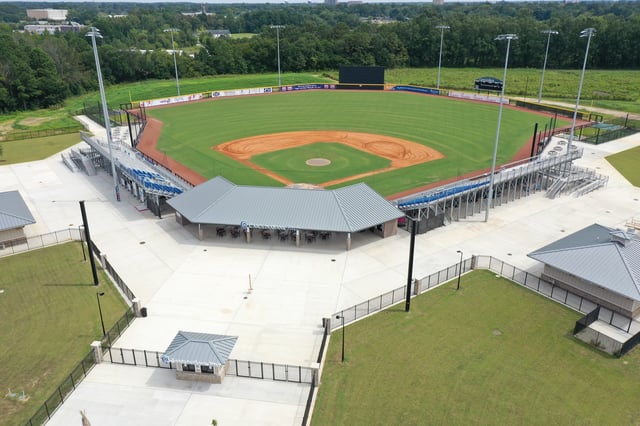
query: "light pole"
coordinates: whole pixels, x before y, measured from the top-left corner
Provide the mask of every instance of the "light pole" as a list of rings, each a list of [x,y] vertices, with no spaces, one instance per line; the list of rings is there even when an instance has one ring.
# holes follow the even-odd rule
[[[449,29],[450,27],[451,26],[443,25],[439,25],[434,28],[440,29],[441,33],[440,42],[439,59],[438,63],[437,82],[437,88],[439,91],[440,85],[440,79],[441,61],[442,57],[443,41],[443,34],[445,29]]]
[[[516,34],[504,34],[496,37],[496,40],[507,40],[507,45],[502,86],[501,91],[498,117],[496,135],[493,154],[489,188],[486,207],[485,218],[485,222],[487,222],[489,217],[489,212],[493,195],[493,190],[498,146],[501,122],[503,107],[504,94],[506,83],[506,79],[510,46],[511,40],[517,40],[518,38]]]
[[[177,66],[176,53],[173,33],[179,31],[178,29],[174,28],[168,28],[170,29],[165,29],[164,32],[170,32],[171,34],[171,39],[173,56],[174,64],[175,75],[176,81],[177,95],[180,96],[180,90],[178,72]]]
[[[284,29],[286,27],[283,25],[271,25],[270,28],[272,29],[276,29],[277,41],[277,55],[278,77],[278,87],[281,87],[281,75],[280,54],[279,32],[280,29]]]
[[[89,32],[85,35],[91,37],[98,78],[104,120],[108,146],[108,150],[111,164],[111,168],[114,184],[116,200],[120,202],[120,197],[118,180],[112,149],[112,138],[110,122],[107,105],[102,76],[95,37],[103,38],[97,28],[91,26]]]
[[[455,251],[460,254],[460,258],[458,275],[456,291],[460,289],[460,285],[462,268],[463,265],[462,264],[463,252],[459,250]]]
[[[342,331],[342,346],[341,361],[343,364],[345,357],[345,332],[344,319],[344,315],[336,315],[336,319],[341,319]]]
[[[580,37],[588,37],[582,71],[579,86],[572,122],[570,133],[568,140],[567,149],[567,153],[570,153],[572,143],[574,134],[576,120],[579,107],[580,98],[588,56],[591,38],[597,31],[593,28],[587,28],[580,33]]]
[[[543,86],[544,77],[547,61],[548,52],[549,48],[550,40],[551,35],[556,35],[560,33],[558,31],[550,30],[545,30],[541,32],[548,35],[545,53],[542,71],[542,73],[540,85],[538,96],[538,103],[540,103],[541,102]]]
[[[104,295],[106,293],[102,292],[96,292],[96,297],[98,305],[101,323],[103,334],[103,339],[106,334],[103,317],[102,310],[101,311],[100,297]]]

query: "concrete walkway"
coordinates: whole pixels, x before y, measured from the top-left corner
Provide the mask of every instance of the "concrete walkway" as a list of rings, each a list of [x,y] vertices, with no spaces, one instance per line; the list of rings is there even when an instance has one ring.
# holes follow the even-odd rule
[[[0,167],[0,191],[19,189],[38,223],[27,229],[33,235],[78,226],[81,222],[78,200],[85,200],[93,239],[149,312],[149,317],[136,320],[117,343],[119,347],[163,351],[178,330],[195,331],[240,336],[231,358],[308,366],[315,362],[322,337],[321,318],[406,284],[409,234],[401,230],[397,236],[382,240],[370,233],[356,233],[351,251],[345,251],[341,240],[320,241],[300,247],[278,241],[256,241],[249,246],[240,240],[210,238],[199,242],[194,229],[181,227],[172,216],[159,219],[141,208],[131,195],[123,191],[121,203],[115,201],[111,177],[102,172],[91,177],[69,171],[57,155],[43,161]],[[96,367],[53,417],[52,425],[80,424],[79,408],[85,410],[93,425],[173,425],[210,424],[212,417],[224,425],[269,424],[300,424],[308,386],[250,379],[229,378],[222,384],[204,388],[174,381],[170,371],[103,364]],[[474,254],[492,255],[527,270],[536,272],[542,268],[525,254],[595,222],[612,227],[623,227],[627,219],[640,216],[640,189],[632,186],[606,162],[605,155],[640,145],[640,134],[598,146],[584,145],[584,157],[576,163],[611,177],[607,187],[578,198],[563,196],[550,200],[541,193],[492,210],[487,224],[483,214],[417,236],[413,276],[422,277],[458,262],[460,249],[466,258]]]

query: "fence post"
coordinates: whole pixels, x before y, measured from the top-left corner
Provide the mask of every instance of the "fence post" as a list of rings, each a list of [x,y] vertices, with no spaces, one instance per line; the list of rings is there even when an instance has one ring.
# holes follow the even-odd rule
[[[92,341],[91,346],[96,364],[99,364],[103,362],[103,357],[101,341]]]

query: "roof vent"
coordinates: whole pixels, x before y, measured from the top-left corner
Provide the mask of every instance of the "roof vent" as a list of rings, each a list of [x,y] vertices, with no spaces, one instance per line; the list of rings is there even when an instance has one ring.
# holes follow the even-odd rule
[[[631,236],[629,233],[629,235],[624,231],[620,230],[617,230],[610,232],[611,240],[612,242],[616,242],[622,245],[622,246],[626,246],[631,240]]]

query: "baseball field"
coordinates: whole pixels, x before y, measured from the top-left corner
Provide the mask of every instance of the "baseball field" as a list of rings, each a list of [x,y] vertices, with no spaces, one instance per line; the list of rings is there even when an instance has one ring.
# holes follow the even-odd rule
[[[150,110],[148,114],[151,120],[143,138],[157,140],[156,148],[161,158],[172,158],[198,174],[203,180],[222,175],[236,184],[278,186],[296,183],[312,183],[329,188],[363,181],[383,195],[390,195],[418,187],[488,169],[491,165],[497,125],[498,105],[400,92],[308,91],[300,92],[217,99]],[[549,116],[506,107],[503,112],[497,163],[504,164],[529,155],[535,123],[542,129],[552,120]],[[570,122],[558,120],[557,126],[568,126]]]

